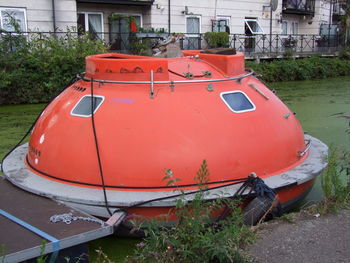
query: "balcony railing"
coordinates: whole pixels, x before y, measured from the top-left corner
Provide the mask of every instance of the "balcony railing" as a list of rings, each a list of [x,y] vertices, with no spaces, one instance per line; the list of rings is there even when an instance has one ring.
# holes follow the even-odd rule
[[[286,14],[290,14],[309,15],[314,16],[315,12],[315,0],[283,0],[282,7],[282,12]]]
[[[304,34],[296,35],[285,35],[273,34],[272,36],[263,34],[255,35],[231,34],[228,43],[222,47],[235,48],[238,52],[242,52],[249,56],[260,55],[264,55],[273,57],[277,55],[294,54],[301,54],[331,52],[335,52],[341,50],[345,45],[345,39],[340,35],[308,35]],[[96,33],[89,36],[93,39],[97,40],[101,38],[109,46],[111,51],[116,52],[139,54],[140,48],[151,50],[158,42],[168,38],[168,33],[156,34],[128,34],[110,33]],[[67,36],[65,32],[54,33],[52,32],[24,32],[20,33],[0,33],[0,43],[8,48],[6,50],[9,52],[15,49],[17,44],[19,38],[25,38],[28,42],[32,39],[40,39],[47,38],[54,35],[63,39]],[[179,40],[180,48],[184,50],[213,48],[206,41],[203,34],[194,34],[190,35],[183,35]],[[69,33],[79,37],[78,33]]]
[[[78,3],[86,3],[105,4],[115,4],[134,5],[140,5],[144,6],[145,5],[150,6],[153,4],[154,0],[77,0]]]

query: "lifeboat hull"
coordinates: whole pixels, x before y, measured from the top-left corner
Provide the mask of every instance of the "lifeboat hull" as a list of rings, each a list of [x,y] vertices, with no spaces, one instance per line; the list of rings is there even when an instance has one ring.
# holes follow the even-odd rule
[[[5,176],[15,185],[33,193],[55,199],[99,217],[107,217],[117,209],[126,208],[130,214],[153,217],[167,213],[175,206],[178,195],[174,194],[174,189],[184,190],[186,200],[191,201],[201,182],[196,174],[202,162],[206,160],[209,175],[204,180],[208,188],[206,199],[211,200],[223,193],[227,196],[233,196],[240,187],[240,182],[254,172],[271,188],[276,191],[283,208],[287,209],[306,194],[312,186],[316,177],[326,166],[327,146],[317,139],[304,134],[301,126],[291,110],[270,90],[250,72],[244,69],[244,54],[221,55],[204,53],[200,51],[185,51],[182,58],[153,58],[111,53],[86,57],[86,73],[76,82],[67,88],[46,107],[33,128],[29,143],[18,147],[4,160],[3,169]],[[172,181],[167,184],[164,180],[165,175]]]

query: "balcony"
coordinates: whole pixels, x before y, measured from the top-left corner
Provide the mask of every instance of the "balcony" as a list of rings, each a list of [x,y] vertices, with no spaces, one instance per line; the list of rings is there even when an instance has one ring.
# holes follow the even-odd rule
[[[315,0],[283,0],[282,6],[282,10],[283,14],[288,14],[307,15],[314,16],[315,12]]]
[[[257,34],[253,35],[239,34],[230,34],[228,42],[225,47],[235,48],[238,52],[244,52],[246,58],[251,59],[255,57],[260,59],[282,58],[291,55],[301,57],[309,56],[313,54],[324,55],[334,55],[334,53],[344,49],[346,41],[344,37],[333,30],[329,32],[326,24],[320,35],[288,35],[272,34],[270,39],[270,34]],[[100,39],[107,45],[112,52],[116,52],[137,54],[141,54],[140,51],[150,51],[155,44],[159,41],[163,41],[168,37],[168,33],[129,33],[107,32],[90,33],[90,38],[96,40]],[[8,53],[13,51],[19,47],[17,43],[24,43],[18,39],[20,38],[30,41],[46,38],[50,38],[54,36],[60,39],[67,39],[66,35],[68,32],[22,32],[18,33],[8,32],[2,32],[0,35],[0,41],[2,44],[2,49]],[[205,49],[217,47],[212,46],[208,43],[203,34],[180,34],[179,45],[182,50]],[[82,36],[80,32],[69,32],[74,37],[78,38]]]
[[[110,4],[127,5],[134,5],[145,6],[149,6],[153,4],[154,0],[77,0],[78,3],[87,3],[106,4]]]
[[[346,15],[347,4],[346,1],[335,0],[333,3],[333,10],[332,15],[333,23],[336,23],[342,19],[342,17]],[[350,5],[350,2],[349,3]]]

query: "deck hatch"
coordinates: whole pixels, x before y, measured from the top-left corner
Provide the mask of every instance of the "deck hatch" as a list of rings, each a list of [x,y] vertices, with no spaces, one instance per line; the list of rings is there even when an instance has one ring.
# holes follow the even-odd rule
[[[93,100],[91,95],[86,95],[85,97],[84,95],[74,107],[71,112],[71,115],[75,116],[84,117],[91,117],[92,107],[91,103],[93,103],[93,109],[94,115],[98,109],[101,105],[104,100],[104,97],[95,95],[93,96]]]
[[[256,108],[252,101],[249,98],[244,92],[240,91],[231,91],[227,92],[222,92],[220,95],[225,104],[229,107],[229,109],[235,113],[241,113],[255,110]]]

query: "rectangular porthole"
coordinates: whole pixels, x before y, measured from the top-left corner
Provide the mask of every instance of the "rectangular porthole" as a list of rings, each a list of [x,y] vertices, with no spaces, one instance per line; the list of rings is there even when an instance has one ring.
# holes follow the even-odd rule
[[[240,113],[252,111],[256,109],[255,105],[253,103],[244,92],[240,91],[231,91],[227,92],[222,92],[220,95],[225,104],[229,107],[230,110],[236,113]]]
[[[95,114],[98,109],[101,105],[104,100],[104,97],[95,95],[94,94],[93,99],[91,95],[87,95],[83,97],[79,100],[79,101],[74,107],[71,112],[71,115],[75,116],[84,117],[90,117],[91,115],[92,109],[94,114]]]

